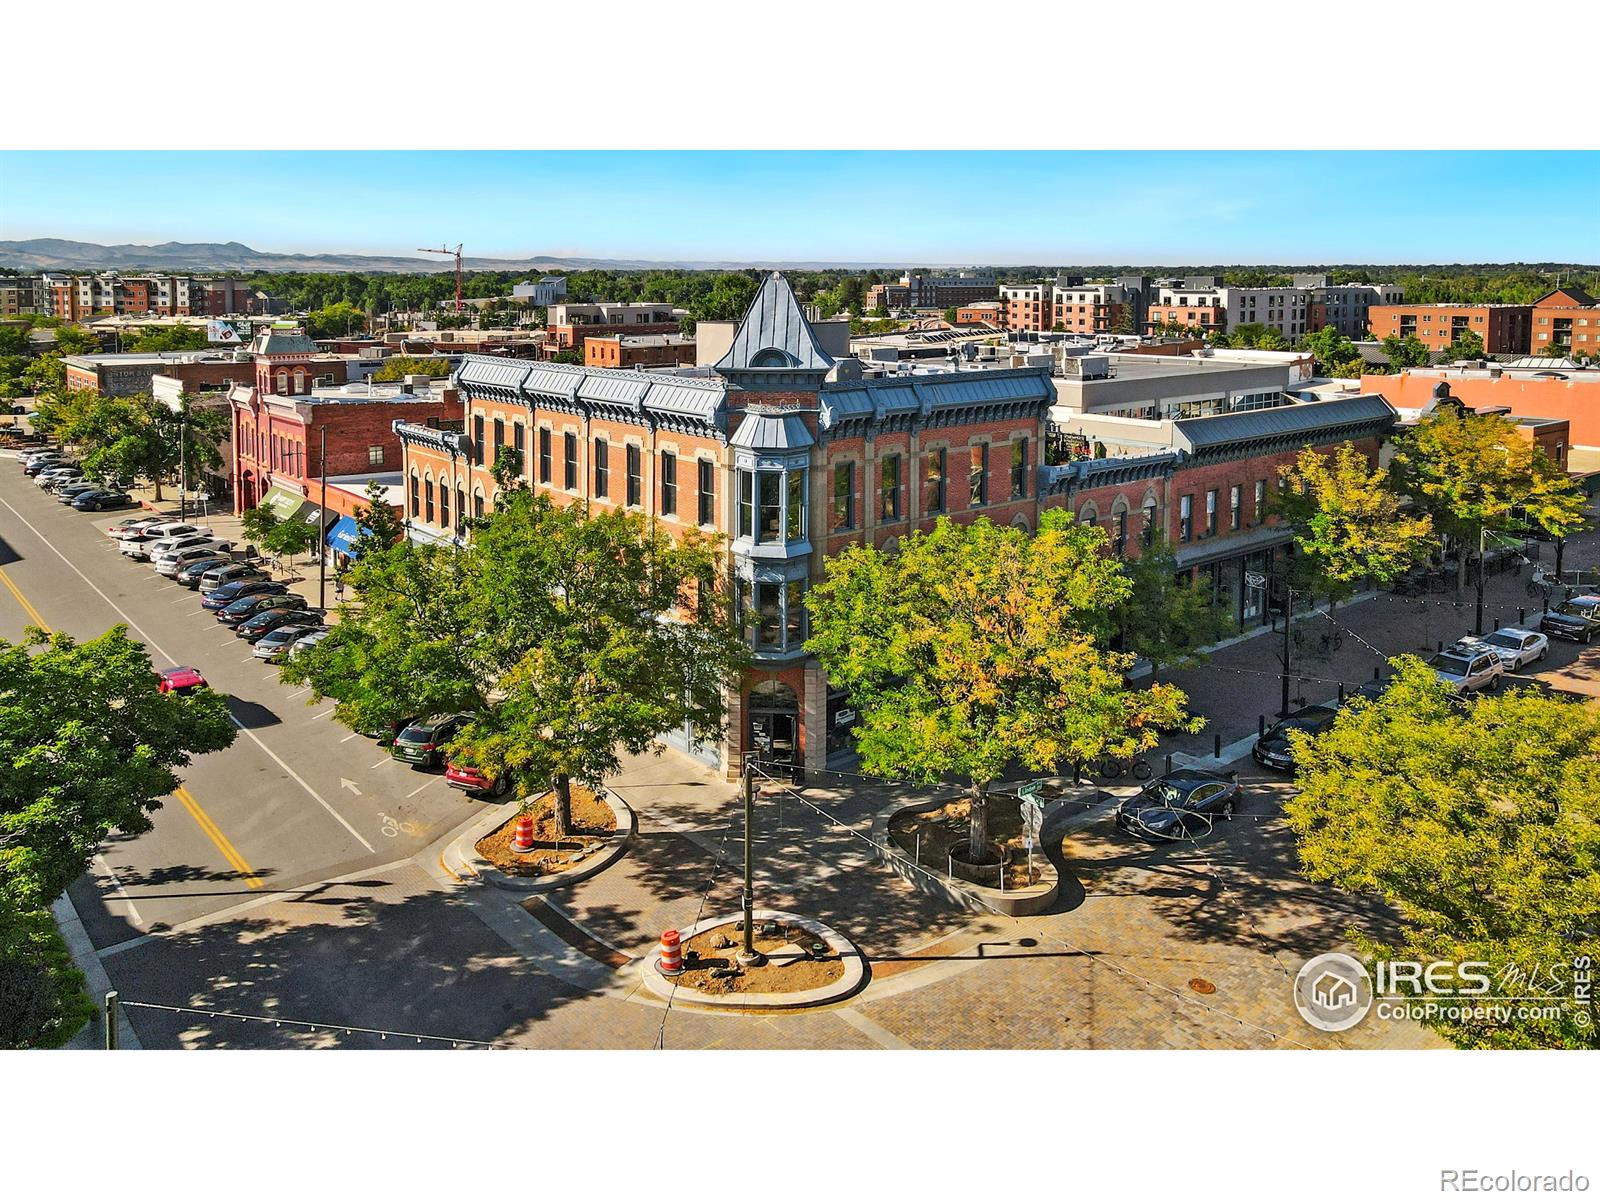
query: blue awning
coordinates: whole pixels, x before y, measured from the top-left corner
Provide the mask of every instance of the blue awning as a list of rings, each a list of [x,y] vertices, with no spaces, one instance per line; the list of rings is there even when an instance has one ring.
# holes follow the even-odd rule
[[[327,542],[334,550],[353,557],[351,547],[358,537],[372,532],[359,524],[351,516],[342,516],[328,529]]]

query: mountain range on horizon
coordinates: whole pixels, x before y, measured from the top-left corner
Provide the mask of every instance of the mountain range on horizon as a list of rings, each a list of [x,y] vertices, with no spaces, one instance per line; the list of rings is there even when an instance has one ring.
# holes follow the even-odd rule
[[[445,255],[427,258],[398,255],[371,255],[330,252],[293,254],[259,251],[240,242],[215,243],[101,244],[54,238],[0,241],[0,266],[26,270],[121,270],[142,269],[207,271],[438,272],[454,270],[453,260]],[[899,268],[898,264],[860,262],[758,262],[727,260],[680,260],[610,259],[540,255],[521,258],[463,257],[463,270],[487,271],[691,269],[737,269],[754,266],[796,269],[846,268],[850,269]]]

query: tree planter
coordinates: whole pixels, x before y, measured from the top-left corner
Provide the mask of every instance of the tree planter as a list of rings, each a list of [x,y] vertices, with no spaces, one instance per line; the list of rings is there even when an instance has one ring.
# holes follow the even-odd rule
[[[646,989],[661,1000],[670,1000],[675,1005],[701,1005],[731,1010],[770,1011],[774,1009],[807,1007],[837,1001],[854,993],[866,982],[865,963],[859,951],[843,936],[813,918],[772,910],[756,909],[753,918],[758,925],[773,923],[802,930],[824,946],[823,957],[840,965],[838,977],[816,987],[795,991],[749,991],[703,992],[662,974],[657,968],[658,953],[654,950],[640,958],[638,969]],[[702,934],[726,926],[732,941],[741,936],[734,929],[741,915],[733,914],[707,918],[680,930],[681,943],[687,946]],[[785,968],[768,966],[762,970],[782,972]],[[737,952],[737,943],[728,953]]]
[[[464,881],[478,880],[506,890],[522,893],[536,893],[556,890],[592,877],[611,865],[624,854],[637,829],[637,817],[624,801],[609,789],[601,788],[595,795],[611,809],[616,819],[616,829],[602,846],[573,861],[572,865],[561,871],[533,876],[510,874],[499,869],[477,850],[478,843],[494,831],[514,821],[519,814],[520,804],[515,802],[495,806],[465,828],[442,854],[441,861],[446,869]]]

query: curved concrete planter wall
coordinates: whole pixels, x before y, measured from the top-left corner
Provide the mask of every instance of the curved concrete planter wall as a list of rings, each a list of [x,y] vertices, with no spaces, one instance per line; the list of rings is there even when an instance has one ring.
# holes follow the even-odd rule
[[[624,854],[637,829],[637,819],[630,807],[609,789],[601,788],[597,794],[611,809],[616,819],[616,831],[606,845],[578,866],[555,874],[529,877],[507,875],[477,853],[476,843],[489,833],[503,825],[518,813],[518,802],[511,802],[494,807],[469,824],[444,852],[441,859],[446,869],[461,878],[475,878],[505,890],[523,893],[535,893],[553,891],[592,877],[608,867]]]
[[[896,815],[931,811],[949,802],[945,798],[907,805],[898,803],[881,810],[873,819],[870,835],[876,854],[889,868],[917,890],[974,911],[994,911],[1013,916],[1031,915],[1047,910],[1057,898],[1063,866],[1058,849],[1052,854],[1051,833],[1059,841],[1062,820],[1071,815],[1058,799],[1047,806],[1038,852],[1047,864],[1048,880],[1027,888],[1003,891],[958,877],[950,878],[938,864],[924,863],[919,867],[894,842],[889,832],[889,824]]]
[[[774,910],[754,909],[754,921],[780,921],[796,925],[819,937],[839,956],[845,971],[840,979],[819,987],[797,992],[708,994],[691,987],[674,987],[674,978],[662,975],[656,966],[658,955],[653,952],[642,956],[638,969],[645,986],[653,995],[676,1004],[700,1005],[732,1010],[770,1011],[774,1009],[809,1007],[842,999],[858,990],[865,980],[865,964],[860,952],[844,937],[815,919]],[[698,933],[742,919],[742,912],[703,919],[678,931],[684,944]]]

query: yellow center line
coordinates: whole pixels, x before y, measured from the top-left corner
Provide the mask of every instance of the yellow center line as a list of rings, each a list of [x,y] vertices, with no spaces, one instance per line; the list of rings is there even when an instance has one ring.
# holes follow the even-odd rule
[[[174,793],[200,827],[218,848],[231,866],[240,873],[250,888],[261,889],[265,884],[184,786],[180,785]],[[0,569],[0,581],[19,603],[34,624],[48,632],[50,628],[34,607],[4,571]]]
[[[15,598],[33,623],[47,633],[51,632],[51,628],[5,572],[0,569],[0,581]]]
[[[184,786],[180,785],[174,792],[196,822],[214,843],[233,868],[241,874],[250,888],[257,889],[264,887],[263,881],[254,873],[253,869],[215,824],[209,816]]]

